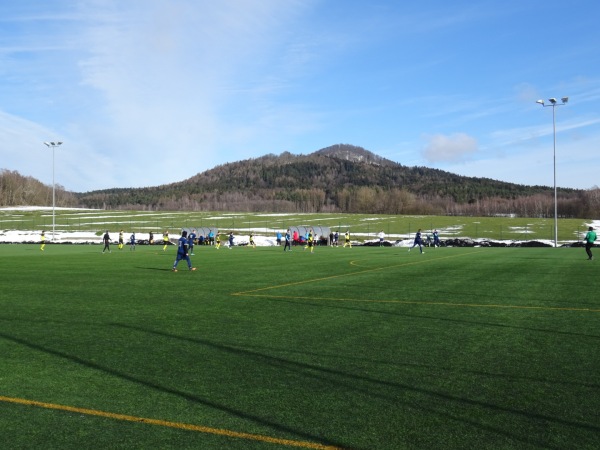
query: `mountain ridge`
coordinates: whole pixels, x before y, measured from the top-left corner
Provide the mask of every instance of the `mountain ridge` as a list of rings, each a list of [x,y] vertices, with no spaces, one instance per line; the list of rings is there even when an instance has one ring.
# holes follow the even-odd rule
[[[305,155],[295,155],[285,151],[281,155],[268,154],[255,158],[222,164],[181,181],[159,186],[133,189],[111,189],[77,194],[80,201],[87,207],[127,208],[258,211],[357,212],[465,214],[484,203],[489,214],[502,213],[513,213],[518,199],[536,197],[538,215],[550,214],[552,203],[552,189],[548,187],[520,185],[486,178],[468,177],[425,167],[408,167],[382,157],[361,147],[348,144],[336,144]],[[560,189],[561,198],[572,200],[580,191],[569,189]]]

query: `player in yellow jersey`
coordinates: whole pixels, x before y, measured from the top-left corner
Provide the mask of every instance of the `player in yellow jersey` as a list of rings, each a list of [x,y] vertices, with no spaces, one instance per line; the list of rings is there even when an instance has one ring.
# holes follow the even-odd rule
[[[123,235],[124,231],[122,230],[121,229],[119,233],[118,248],[121,250],[123,248],[124,244],[124,237]]]
[[[43,251],[44,251],[45,247],[45,231],[42,231],[41,234],[41,245],[40,250]]]
[[[215,240],[216,238],[216,243],[215,248],[218,249],[220,248],[221,244],[220,232],[218,231],[217,230]]]
[[[351,248],[352,246],[351,244],[349,230],[345,233],[345,242],[343,246],[344,247],[346,247],[347,246]]]
[[[163,251],[166,251],[167,247],[169,243],[169,234],[168,230],[164,230],[166,231],[163,234],[163,242],[164,246],[163,247]]]
[[[256,248],[256,243],[255,245],[253,233],[250,233],[249,240],[249,245],[250,245],[254,248]]]
[[[310,252],[313,253],[314,249],[314,237],[313,232],[311,229],[308,234],[308,237],[307,244],[310,249]]]

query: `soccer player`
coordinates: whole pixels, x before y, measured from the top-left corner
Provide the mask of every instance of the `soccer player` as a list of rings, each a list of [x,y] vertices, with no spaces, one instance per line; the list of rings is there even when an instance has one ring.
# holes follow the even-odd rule
[[[423,254],[422,242],[421,233],[421,229],[419,228],[415,236],[413,246],[408,249],[409,253],[411,250],[411,249],[418,245],[420,250],[420,253]]]
[[[293,251],[291,249],[291,234],[289,229],[288,229],[285,234],[285,239],[284,250],[285,252],[287,248],[289,251]]]
[[[188,242],[190,255],[194,256],[193,250],[194,246],[194,242],[196,238],[196,231],[194,228],[191,233],[188,236]]]
[[[42,231],[41,234],[41,245],[40,250],[43,251],[44,251],[45,247],[45,231]]]
[[[103,237],[104,247],[102,253],[104,253],[108,250],[109,253],[111,253],[110,248],[110,238],[108,230],[107,229]]]
[[[149,236],[149,245],[153,245],[154,243],[154,235],[152,231],[150,231]]]
[[[216,237],[216,241],[215,248],[218,249],[220,248],[221,244],[220,232],[218,231],[217,230]]]
[[[118,243],[118,249],[122,250],[121,249],[123,248],[124,244],[123,230],[120,230],[119,234]]]
[[[314,241],[313,230],[311,229],[308,233],[307,241],[307,245],[310,250],[310,253],[313,253],[314,249]]]
[[[254,238],[253,233],[250,233],[249,239],[249,243],[254,249],[256,246],[254,240]]]
[[[233,245],[234,239],[233,231],[232,233],[231,231],[228,238],[229,244],[229,249],[231,250]]]
[[[379,245],[380,247],[384,245],[384,242],[385,234],[383,230],[382,229],[378,235],[379,239]]]
[[[163,234],[163,242],[164,246],[163,247],[163,251],[166,251],[167,247],[169,243],[169,234],[168,230],[165,230]]]
[[[343,246],[344,247],[348,246],[349,247],[351,248],[352,246],[351,244],[349,230],[347,230],[345,234],[345,242]]]
[[[434,230],[433,235],[433,239],[434,247],[439,247],[440,245],[439,234],[437,230]]]
[[[136,247],[136,242],[135,233],[134,231],[130,237],[130,251],[135,251]]]
[[[597,237],[596,233],[593,228],[593,227],[590,226],[586,235],[584,239],[584,240],[586,244],[585,246],[586,252],[588,256],[588,260],[593,260],[593,255],[591,250]]]
[[[188,242],[187,231],[183,230],[181,236],[178,241],[178,247],[176,259],[174,262],[172,270],[173,272],[177,272],[177,266],[180,260],[185,259],[188,265],[189,271],[195,271],[196,269],[192,265],[189,255],[189,246]]]

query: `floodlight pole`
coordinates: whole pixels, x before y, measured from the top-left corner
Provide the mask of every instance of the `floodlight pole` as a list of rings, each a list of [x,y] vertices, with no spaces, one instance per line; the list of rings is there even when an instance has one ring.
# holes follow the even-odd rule
[[[54,240],[55,234],[55,149],[63,143],[61,142],[43,142],[47,147],[52,148],[52,202],[53,200],[52,209],[52,240]]]
[[[558,223],[557,198],[556,169],[556,131],[555,110],[556,106],[560,106],[565,105],[568,101],[568,97],[563,97],[561,100],[562,103],[557,103],[556,98],[551,98],[547,101],[551,102],[548,106],[543,100],[537,100],[536,103],[540,104],[544,107],[552,106],[553,130],[553,169],[554,191],[554,245],[557,249]]]

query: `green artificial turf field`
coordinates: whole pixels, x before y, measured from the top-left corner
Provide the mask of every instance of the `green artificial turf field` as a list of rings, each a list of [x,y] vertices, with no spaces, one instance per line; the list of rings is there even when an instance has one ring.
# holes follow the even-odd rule
[[[317,248],[313,255],[299,247],[285,254],[281,247],[225,248],[197,247],[193,259],[197,272],[187,272],[184,261],[173,274],[174,247],[138,246],[135,252],[113,246],[111,254],[101,254],[101,245],[48,245],[43,253],[37,245],[0,245],[0,358],[0,444],[5,448],[178,448],[253,449],[320,448],[386,449],[417,448],[511,448],[590,449],[600,447],[598,408],[600,404],[600,305],[597,261],[588,261],[582,248],[427,248],[424,255],[398,247]]]

